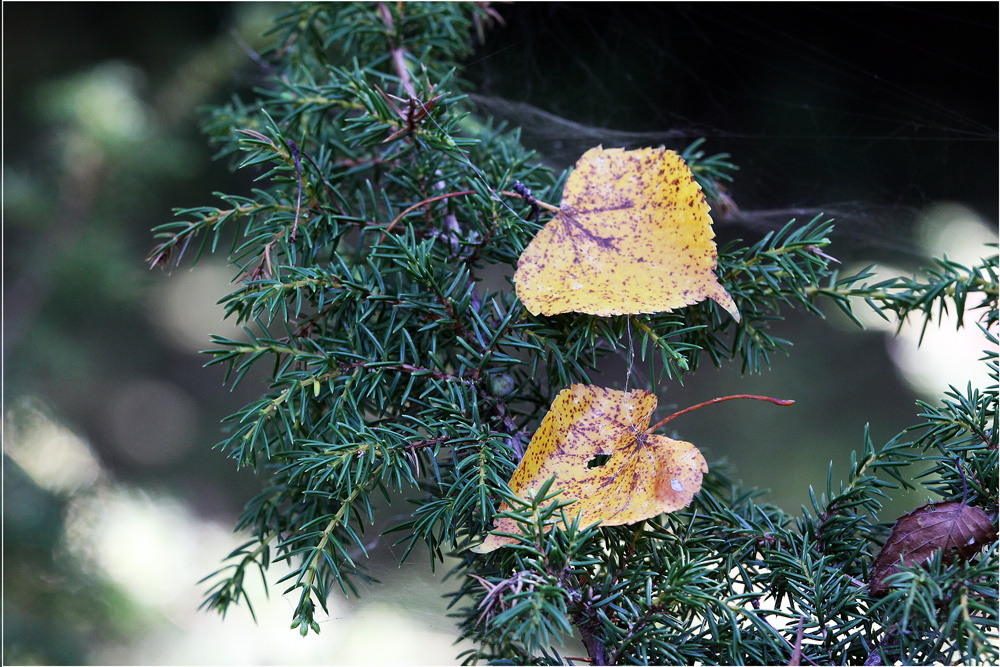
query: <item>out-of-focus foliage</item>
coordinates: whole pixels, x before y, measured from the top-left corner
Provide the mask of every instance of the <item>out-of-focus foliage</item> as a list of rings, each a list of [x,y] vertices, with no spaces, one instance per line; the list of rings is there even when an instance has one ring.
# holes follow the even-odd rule
[[[196,402],[222,413],[231,397],[208,390],[203,379],[191,382],[176,359],[185,355],[160,327],[162,277],[151,274],[140,260],[148,246],[148,231],[185,189],[200,186],[210,171],[210,151],[196,141],[196,106],[219,99],[220,89],[249,58],[219,21],[247,35],[248,49],[261,46],[261,9],[237,9],[221,18],[201,8],[173,8],[158,16],[141,7],[52,6],[4,6],[4,416],[4,648],[4,664],[85,664],[120,646],[132,650],[166,623],[159,610],[147,608],[102,567],[82,529],[84,509],[101,505],[108,495],[129,494],[133,484],[151,483],[153,496],[168,488],[209,512],[226,513],[227,494],[243,495],[254,482],[231,475],[202,449],[187,446],[208,436],[216,426],[189,407]],[[116,31],[121,20],[129,29],[104,43],[101,30]],[[142,414],[143,438],[135,437],[135,413]],[[210,497],[200,492],[209,478],[216,487]],[[220,169],[213,178],[232,182]]]

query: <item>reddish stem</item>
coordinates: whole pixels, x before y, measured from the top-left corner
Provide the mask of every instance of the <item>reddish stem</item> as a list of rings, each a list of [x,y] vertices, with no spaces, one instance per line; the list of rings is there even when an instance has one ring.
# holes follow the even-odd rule
[[[716,398],[695,405],[679,411],[663,419],[647,430],[647,434],[653,432],[675,418],[692,411],[713,404],[736,399],[751,399],[765,401],[784,406],[792,405],[795,401],[787,399],[778,399],[764,396],[747,394],[740,394]]]
[[[409,213],[421,206],[437,201],[453,197],[475,194],[475,191],[467,190],[469,191],[463,191],[443,194],[423,200],[409,207],[400,213],[389,225],[380,237],[380,242],[384,239],[387,233],[391,231],[400,220]]]

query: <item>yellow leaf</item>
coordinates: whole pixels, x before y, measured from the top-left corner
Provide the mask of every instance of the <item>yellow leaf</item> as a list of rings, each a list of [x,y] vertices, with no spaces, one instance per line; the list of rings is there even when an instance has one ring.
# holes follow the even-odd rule
[[[513,492],[523,498],[529,498],[552,476],[557,477],[550,491],[563,491],[558,500],[576,500],[566,511],[570,516],[579,513],[581,525],[616,525],[632,523],[687,506],[700,488],[707,465],[701,453],[689,443],[646,432],[657,403],[655,394],[639,389],[628,393],[576,383],[558,395],[534,436],[509,484]],[[516,540],[491,534],[472,551],[487,553]],[[498,517],[493,524],[496,530],[511,533],[520,532],[513,519]],[[595,465],[594,458],[602,454],[611,456],[604,465]]]
[[[549,315],[567,312],[581,312],[601,316],[669,311],[712,298],[738,320],[740,316],[733,300],[712,274],[718,262],[708,205],[700,187],[682,158],[671,150],[649,148],[630,151],[597,147],[585,152],[565,184],[560,212],[535,237],[520,257],[515,275],[516,292],[530,313]]]

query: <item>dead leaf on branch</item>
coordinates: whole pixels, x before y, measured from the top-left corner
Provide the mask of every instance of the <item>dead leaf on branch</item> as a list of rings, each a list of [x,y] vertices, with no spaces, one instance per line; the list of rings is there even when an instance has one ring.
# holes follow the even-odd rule
[[[602,316],[670,311],[711,297],[739,321],[740,315],[733,301],[715,277],[717,255],[708,204],[703,193],[683,159],[673,151],[649,148],[636,150],[604,149],[599,146],[584,153],[566,182],[559,213],[535,237],[520,257],[514,279],[517,294],[531,313],[549,315],[574,311]]]
[[[519,497],[531,497],[550,477],[557,477],[551,491],[562,490],[559,500],[576,500],[569,510],[580,515],[580,524],[622,525],[686,507],[701,486],[703,474],[709,470],[704,458],[693,444],[646,432],[658,401],[653,393],[641,389],[628,393],[576,383],[558,395],[534,436],[519,466],[510,480],[510,487]],[[483,543],[473,548],[475,552],[486,553],[517,541],[511,538],[490,534]],[[494,524],[496,531],[520,533],[516,521],[498,516]],[[609,457],[603,465],[598,464],[603,456]],[[500,511],[510,508],[505,503]]]
[[[997,538],[997,533],[988,515],[981,509],[972,507],[958,500],[925,505],[903,516],[896,522],[890,535],[873,564],[869,580],[869,592],[874,596],[883,596],[890,590],[885,581],[890,575],[898,573],[901,562],[908,566],[928,561],[939,550],[943,550],[942,559],[947,563],[959,560],[969,560],[985,546]]]

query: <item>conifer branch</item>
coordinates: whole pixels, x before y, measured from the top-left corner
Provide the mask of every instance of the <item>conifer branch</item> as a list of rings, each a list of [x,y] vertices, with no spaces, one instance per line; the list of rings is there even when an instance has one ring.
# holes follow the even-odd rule
[[[337,3],[296,5],[274,20],[280,46],[269,55],[273,79],[250,101],[235,100],[214,110],[205,127],[221,151],[257,177],[259,187],[245,196],[220,195],[221,205],[177,210],[178,220],[159,227],[149,263],[158,267],[206,251],[228,253],[237,286],[222,302],[243,328],[245,339],[214,338],[210,364],[222,364],[233,386],[255,367],[267,372],[269,388],[230,418],[231,429],[220,447],[240,465],[252,465],[268,482],[237,522],[254,537],[229,557],[233,563],[211,575],[205,605],[221,612],[246,600],[245,574],[285,559],[293,565],[290,590],[300,591],[292,622],[301,632],[319,631],[318,617],[334,585],[355,594],[368,548],[359,533],[374,518],[373,494],[408,494],[414,509],[388,526],[406,544],[403,559],[422,543],[435,562],[453,554],[458,584],[451,601],[463,635],[477,642],[466,661],[561,662],[559,644],[576,628],[593,664],[760,664],[996,662],[998,547],[995,541],[967,560],[930,559],[888,576],[882,598],[869,591],[873,563],[896,521],[882,506],[909,490],[982,510],[997,524],[997,254],[970,268],[941,258],[915,277],[875,281],[871,269],[844,278],[837,263],[835,224],[822,216],[788,225],[752,244],[736,240],[719,249],[715,274],[744,317],[737,323],[711,301],[664,313],[599,318],[585,315],[532,316],[509,287],[487,288],[487,276],[509,275],[540,226],[540,209],[555,211],[564,178],[542,167],[511,132],[463,120],[473,112],[456,77],[474,33],[498,16],[480,3]],[[691,506],[632,526],[585,526],[548,483],[521,499],[507,485],[554,395],[575,382],[590,382],[604,357],[633,343],[650,364],[651,386],[696,372],[704,358],[717,366],[738,359],[744,372],[757,372],[789,345],[770,329],[791,308],[822,316],[831,305],[858,322],[852,309],[863,303],[888,318],[922,317],[925,329],[946,312],[973,317],[993,347],[985,352],[990,386],[950,390],[937,402],[919,403],[914,426],[877,447],[866,431],[848,466],[832,461],[825,489],[810,490],[810,506],[793,515],[776,508],[711,465]],[[699,139],[681,153],[709,200],[735,207],[724,190],[735,169],[725,154],[706,155]],[[518,526],[513,545],[484,556],[468,552],[502,515]]]

